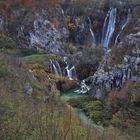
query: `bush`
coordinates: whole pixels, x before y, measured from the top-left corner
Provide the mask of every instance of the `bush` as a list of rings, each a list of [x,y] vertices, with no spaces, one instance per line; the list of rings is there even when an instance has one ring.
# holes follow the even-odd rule
[[[8,75],[9,75],[9,71],[7,67],[4,65],[3,64],[0,68],[0,78],[2,78]]]

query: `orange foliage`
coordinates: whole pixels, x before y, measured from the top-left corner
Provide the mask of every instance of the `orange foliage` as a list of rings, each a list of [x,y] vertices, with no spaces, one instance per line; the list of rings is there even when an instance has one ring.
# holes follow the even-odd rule
[[[114,91],[111,91],[108,96],[108,105],[112,106],[116,106],[117,102],[117,98],[118,92]]]
[[[128,96],[129,90],[132,84],[132,81],[127,81],[126,85],[122,88],[121,92],[121,96],[124,98],[128,98]]]
[[[72,0],[66,0],[66,4],[69,6],[73,5],[72,4]]]
[[[22,7],[29,8],[41,7],[40,6],[45,8],[50,11],[51,11],[55,8],[59,9],[60,7],[61,9],[62,1],[63,0],[0,0],[0,12],[5,13],[3,14],[7,14],[4,12],[9,12],[11,10],[16,7],[18,8]]]
[[[77,0],[77,5],[80,6],[81,2],[81,0]]]
[[[54,27],[58,30],[60,26],[60,23],[58,18],[56,16],[53,21]]]
[[[36,3],[36,0],[21,0],[21,2],[24,6],[29,7],[35,7]]]
[[[11,10],[16,7],[19,8],[23,6],[26,7],[34,7],[36,4],[36,0],[0,0],[0,11],[3,12],[7,12]]]
[[[47,9],[49,12],[56,8],[58,9],[61,8],[62,0],[47,0],[46,3]]]

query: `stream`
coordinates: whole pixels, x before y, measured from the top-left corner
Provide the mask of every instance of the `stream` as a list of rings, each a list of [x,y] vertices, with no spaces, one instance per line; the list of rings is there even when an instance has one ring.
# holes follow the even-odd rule
[[[75,108],[71,106],[72,110],[75,112],[85,125],[89,126],[89,127],[98,129],[100,131],[104,128],[101,126],[96,125],[93,121],[89,119],[87,115],[86,116],[85,112],[78,108]],[[87,96],[87,94],[77,94],[77,93],[73,91],[69,91],[64,93],[61,95],[61,100],[65,102],[68,107],[70,105],[66,102],[69,100],[75,98],[84,97],[82,96]]]

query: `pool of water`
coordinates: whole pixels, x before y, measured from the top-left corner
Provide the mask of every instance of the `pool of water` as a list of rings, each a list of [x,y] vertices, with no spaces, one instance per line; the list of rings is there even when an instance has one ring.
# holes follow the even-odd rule
[[[87,94],[84,94],[80,93],[82,94],[77,94],[77,93],[73,91],[69,91],[61,94],[61,98],[65,101],[68,101],[69,99],[76,98],[80,97],[87,96]]]
[[[91,120],[90,120],[86,114],[85,113],[85,112],[80,109],[76,108],[73,108],[73,109],[75,112],[84,123],[90,127],[95,128],[100,130],[103,128],[97,125]],[[73,91],[69,91],[61,94],[61,99],[66,102],[67,105],[67,101],[71,99],[75,98],[84,97],[82,96],[86,97],[87,95],[88,94],[84,94],[80,93],[82,94],[77,94],[77,93]]]

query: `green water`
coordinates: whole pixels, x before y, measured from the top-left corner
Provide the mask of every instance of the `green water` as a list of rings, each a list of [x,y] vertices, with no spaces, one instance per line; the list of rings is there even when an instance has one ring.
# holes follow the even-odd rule
[[[68,101],[69,99],[76,98],[80,97],[87,96],[87,94],[77,94],[76,92],[72,91],[67,91],[69,92],[62,93],[61,97],[64,101]]]
[[[16,54],[15,55],[19,57],[23,57],[32,55],[37,54],[39,53],[35,50],[31,49],[18,49],[17,51],[16,49]]]
[[[103,128],[97,125],[91,120],[90,120],[86,114],[85,113],[85,112],[77,108],[73,108],[81,120],[87,125],[93,128],[95,128],[100,130]],[[78,94],[73,91],[68,91],[70,92],[66,92],[61,95],[61,99],[66,102],[69,100],[74,98],[85,97],[88,95],[86,94]]]

